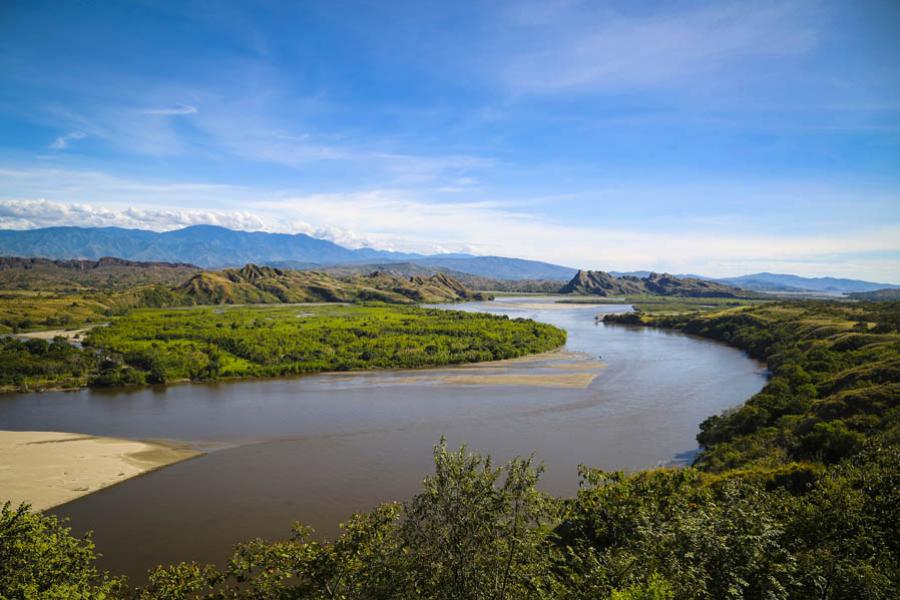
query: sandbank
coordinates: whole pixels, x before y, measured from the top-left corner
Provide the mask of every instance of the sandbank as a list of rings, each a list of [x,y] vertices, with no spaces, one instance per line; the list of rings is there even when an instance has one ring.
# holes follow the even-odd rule
[[[86,435],[74,433],[31,431],[0,431],[0,503],[9,500],[15,505],[24,502],[31,504],[33,510],[45,510],[141,474],[202,454],[198,451],[169,444]]]

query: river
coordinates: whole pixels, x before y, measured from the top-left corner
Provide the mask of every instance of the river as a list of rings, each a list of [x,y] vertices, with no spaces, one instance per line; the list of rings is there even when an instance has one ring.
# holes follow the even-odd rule
[[[597,323],[595,314],[628,310],[626,305],[555,305],[552,299],[527,297],[451,306],[455,309],[490,312],[537,319],[568,330],[565,352],[499,364],[418,371],[388,371],[107,391],[90,390],[0,396],[0,429],[67,431],[127,438],[176,441],[208,451],[203,456],[138,477],[58,507],[50,512],[70,518],[76,533],[92,529],[103,567],[140,581],[148,566],[182,560],[223,561],[233,543],[254,537],[283,538],[297,519],[332,537],[340,521],[379,502],[410,497],[430,470],[431,448],[444,435],[452,448],[464,443],[501,460],[532,453],[547,466],[541,487],[554,494],[572,494],[578,488],[577,465],[630,470],[688,461],[696,450],[695,437],[702,419],[743,402],[765,384],[764,367],[741,352],[721,344],[672,332]]]

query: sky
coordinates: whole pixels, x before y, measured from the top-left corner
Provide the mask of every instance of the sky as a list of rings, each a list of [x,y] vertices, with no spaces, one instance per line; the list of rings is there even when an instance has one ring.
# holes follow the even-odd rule
[[[738,2],[626,1],[392,2],[191,2],[3,0],[0,4],[0,229],[23,229],[61,225],[116,226],[165,230],[206,222],[238,229],[309,233],[352,247],[512,256],[604,270],[650,270],[723,276],[765,271],[840,276],[900,283],[900,3],[895,0]]]

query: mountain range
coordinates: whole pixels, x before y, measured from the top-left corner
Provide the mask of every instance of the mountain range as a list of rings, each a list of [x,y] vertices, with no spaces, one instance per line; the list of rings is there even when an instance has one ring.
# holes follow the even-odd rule
[[[818,277],[810,278],[787,274],[778,274],[763,272],[754,274],[735,277],[716,279],[720,282],[748,289],[766,292],[812,292],[835,293],[866,292],[881,289],[900,288],[900,285],[830,277]]]
[[[0,255],[57,259],[99,260],[105,257],[115,257],[126,260],[193,264],[206,269],[220,269],[252,263],[285,269],[318,270],[340,266],[355,266],[362,272],[387,269],[370,267],[402,263],[403,275],[428,275],[440,272],[454,276],[462,275],[496,281],[516,282],[526,280],[535,291],[552,289],[557,282],[561,286],[577,275],[578,269],[539,261],[495,256],[476,256],[458,253],[430,255],[387,251],[368,248],[350,249],[330,241],[299,233],[295,234],[237,231],[213,225],[198,225],[165,232],[123,228],[57,227],[27,230],[0,230]],[[827,277],[813,278],[763,272],[736,277],[712,278],[699,275],[672,275],[676,279],[705,280],[753,291],[770,292],[812,292],[837,294],[900,288],[900,285]],[[608,275],[648,278],[650,271],[612,272]],[[491,281],[470,282],[481,287]]]
[[[471,274],[502,279],[569,279],[578,269],[523,259],[457,254],[428,255],[377,250],[371,248],[349,249],[332,242],[300,233],[294,234],[237,231],[210,225],[199,225],[166,232],[118,228],[55,227],[29,230],[0,230],[0,255],[62,259],[99,259],[105,256],[137,261],[187,262],[206,268],[224,268],[253,263],[293,269],[307,269],[330,265],[414,260],[421,264],[433,267],[454,269]]]

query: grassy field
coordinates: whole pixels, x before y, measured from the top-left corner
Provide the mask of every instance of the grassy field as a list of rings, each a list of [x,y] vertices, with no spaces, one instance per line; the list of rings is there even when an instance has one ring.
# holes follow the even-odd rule
[[[91,295],[74,294],[45,291],[38,292],[30,291],[5,291],[0,291],[0,334],[52,329],[74,329],[89,324],[107,321],[108,308],[102,298]]]

